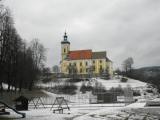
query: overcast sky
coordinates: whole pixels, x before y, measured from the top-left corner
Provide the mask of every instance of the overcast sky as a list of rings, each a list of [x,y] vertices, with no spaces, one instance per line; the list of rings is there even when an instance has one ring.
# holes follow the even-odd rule
[[[131,56],[134,60],[134,67],[153,66],[160,65],[160,0],[5,0],[5,5],[11,9],[15,24],[17,30],[21,37],[27,41],[30,41],[34,38],[39,38],[40,40],[48,50],[47,51],[47,66],[52,66],[59,63],[60,59],[60,43],[62,39],[65,29],[67,31],[72,50],[81,49],[92,49],[93,51],[97,51],[106,50],[109,58],[114,62],[114,66],[121,66],[123,60]]]

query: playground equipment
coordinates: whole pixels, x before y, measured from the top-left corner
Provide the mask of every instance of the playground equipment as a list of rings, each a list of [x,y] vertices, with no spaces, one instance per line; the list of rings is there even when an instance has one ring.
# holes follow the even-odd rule
[[[55,113],[55,111],[60,111],[58,112],[63,114],[63,110],[66,109],[70,110],[69,106],[68,105],[67,100],[64,99],[64,97],[56,97],[56,98],[53,105],[52,104],[51,111],[53,108],[57,108],[53,110],[53,113]],[[56,105],[57,105],[57,106],[56,107]]]
[[[34,109],[38,109],[39,106],[42,105],[44,109],[45,108],[46,108],[43,102],[41,97],[31,97],[29,100],[29,104],[31,104],[32,102]]]
[[[13,108],[4,102],[2,101],[0,101],[0,103],[4,108],[2,109],[2,112],[1,112],[2,114],[1,115],[3,114],[4,115],[4,114],[9,114],[9,112],[5,112],[5,108],[7,107],[8,108],[14,111],[15,113],[22,115],[22,118],[25,118],[26,117],[26,114],[25,113],[22,113]],[[4,111],[4,112],[3,112]],[[3,113],[4,113],[4,114]]]

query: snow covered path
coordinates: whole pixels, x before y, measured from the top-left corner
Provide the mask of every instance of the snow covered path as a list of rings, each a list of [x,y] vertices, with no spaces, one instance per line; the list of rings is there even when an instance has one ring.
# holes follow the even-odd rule
[[[34,109],[36,110],[23,111],[23,113],[26,113],[26,118],[20,118],[22,117],[16,114],[11,111],[10,110],[11,114],[8,116],[2,116],[2,118],[0,118],[0,120],[2,119],[7,120],[6,118],[12,119],[17,120],[15,119],[20,120],[64,120],[63,117],[65,117],[65,113],[64,115],[62,114],[54,114],[48,109]]]
[[[106,104],[103,106],[100,104],[94,105],[94,108],[93,105],[88,104],[88,105],[79,106],[75,107],[76,106],[72,107],[71,106],[71,111],[66,110],[65,109],[64,114],[59,114],[58,111],[55,115],[52,111],[51,112],[49,108],[47,109],[32,109],[28,111],[23,111],[21,112],[26,113],[26,118],[19,118],[22,117],[16,114],[12,112],[14,111],[9,110],[11,114],[12,115],[1,117],[0,120],[8,120],[6,119],[2,119],[2,118],[7,118],[11,119],[11,118],[15,120],[70,120],[79,118],[80,120],[81,116],[85,116],[87,114],[91,113],[95,113],[95,111],[102,111],[104,108],[105,110],[108,109],[109,111],[113,111],[118,108],[122,108],[120,107],[115,107],[120,105],[118,104],[119,105]]]

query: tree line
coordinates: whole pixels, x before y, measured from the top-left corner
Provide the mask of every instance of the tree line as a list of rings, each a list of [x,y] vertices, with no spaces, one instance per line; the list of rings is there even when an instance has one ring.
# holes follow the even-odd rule
[[[160,92],[160,67],[158,66],[153,66],[141,68],[137,69],[133,68],[134,61],[132,57],[129,57],[123,61],[122,66],[122,70],[118,69],[114,72],[117,73],[119,75],[125,76],[131,78],[136,79],[141,81],[146,82],[150,84],[154,87],[158,89],[158,92]]]
[[[3,84],[7,84],[7,91],[10,91],[14,89],[15,91],[19,90],[20,91],[24,88],[31,90],[33,89],[34,83],[38,80],[42,70],[44,66],[45,58],[46,60],[45,54],[45,50],[44,46],[40,43],[38,39],[33,39],[30,43],[26,43],[17,32],[16,27],[15,29],[13,18],[11,14],[11,11],[0,3],[0,92],[4,91],[4,87]]]

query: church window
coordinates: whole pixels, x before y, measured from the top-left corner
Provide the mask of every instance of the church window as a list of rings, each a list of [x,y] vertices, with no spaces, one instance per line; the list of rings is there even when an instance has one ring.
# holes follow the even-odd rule
[[[102,71],[102,65],[100,65],[100,71]]]
[[[82,73],[82,67],[80,70],[80,73]]]
[[[95,71],[95,66],[93,66],[93,71]]]

